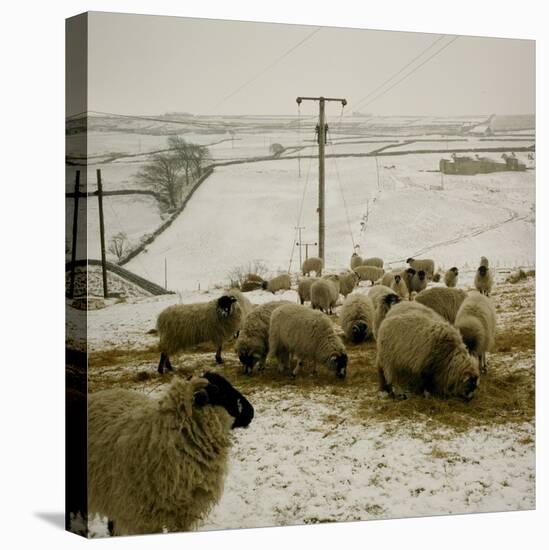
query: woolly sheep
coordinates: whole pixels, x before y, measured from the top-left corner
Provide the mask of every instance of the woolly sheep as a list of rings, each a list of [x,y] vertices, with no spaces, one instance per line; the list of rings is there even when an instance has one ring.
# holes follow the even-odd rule
[[[478,269],[475,276],[474,283],[475,288],[482,294],[489,296],[491,295],[493,284],[493,277],[492,273],[490,269],[486,267],[481,265]]]
[[[433,259],[420,259],[408,258],[405,262],[409,264],[409,266],[417,271],[424,271],[429,279],[432,279],[435,272],[435,265]]]
[[[411,293],[413,291],[412,286],[412,282],[413,278],[416,274],[416,270],[412,268],[404,269],[401,273],[401,278],[404,280],[409,292]]]
[[[263,288],[273,293],[273,294],[280,290],[291,290],[291,279],[289,274],[284,273],[268,281],[264,281]]]
[[[370,258],[363,259],[362,264],[364,266],[372,266],[377,267],[382,269],[384,266],[384,260],[378,257],[372,257]]]
[[[416,296],[415,301],[429,307],[440,315],[451,324],[455,323],[456,316],[459,309],[463,302],[467,298],[467,294],[463,289],[440,287],[433,287],[422,291]]]
[[[230,429],[249,425],[254,413],[252,405],[222,376],[211,372],[188,380],[176,379],[162,398],[154,399],[140,392],[120,388],[105,390],[90,394],[88,401],[88,455],[89,511],[109,518],[109,527],[116,536],[191,530],[205,517],[221,497],[228,468],[228,458],[231,442]]]
[[[419,303],[413,302],[402,302],[391,308],[381,326],[377,338],[378,352],[376,362],[379,378],[380,390],[386,391],[396,397],[405,397],[403,390],[409,389],[417,393],[427,393],[442,397],[458,396],[467,400],[471,400],[478,385],[479,374],[478,361],[471,356],[463,342],[459,331],[431,309]]]
[[[400,275],[401,280],[403,280],[406,285],[408,292],[412,291],[411,290],[411,281],[416,272],[413,268],[409,268],[405,269],[395,269],[389,272],[385,273],[382,279],[381,283],[389,288],[394,280],[395,275]]]
[[[457,267],[453,267],[451,268],[445,272],[444,278],[444,282],[447,287],[451,288],[456,287],[458,279],[459,273],[459,271]]]
[[[242,313],[242,322],[248,314],[253,310],[254,306],[247,297],[244,296],[241,291],[235,288],[231,288],[224,295],[236,297]]]
[[[352,292],[358,284],[359,279],[356,273],[351,271],[352,272],[343,272],[339,274],[339,278],[340,286],[339,292],[345,297],[352,293]]]
[[[480,261],[480,266],[485,266],[483,267],[489,268],[489,261],[485,256],[481,256]]]
[[[363,261],[362,257],[357,254],[358,253],[353,253],[350,260],[350,266],[351,270],[353,270],[357,267],[361,265]]]
[[[309,276],[312,271],[315,271],[316,277],[320,277],[322,275],[323,261],[321,258],[316,257],[312,257],[305,260],[302,265],[302,272],[303,276]]]
[[[402,299],[407,300],[409,299],[409,292],[405,280],[402,279],[400,274],[396,274],[393,278],[393,280],[390,286],[393,291]]]
[[[495,342],[496,313],[494,306],[489,298],[475,291],[471,291],[463,302],[457,313],[455,321],[455,325],[461,333],[463,340],[470,353],[474,355],[480,361],[481,372],[485,373],[487,369],[486,356],[486,352],[492,350]]]
[[[369,289],[367,295],[371,298],[375,308],[377,309],[382,299],[388,294],[396,294],[389,286],[383,285],[375,285]]]
[[[346,298],[341,309],[340,316],[341,326],[346,337],[354,343],[359,343],[366,340],[372,336],[373,332],[373,323],[375,314],[373,301],[370,297],[360,294],[352,294]]]
[[[277,308],[290,302],[282,300],[269,302],[256,307],[248,316],[244,322],[235,346],[235,350],[244,368],[245,374],[251,374],[255,363],[259,363],[259,370],[263,369],[265,365],[265,361],[268,351],[269,330],[271,314]]]
[[[311,297],[310,293],[312,284],[320,278],[314,277],[307,277],[300,280],[298,284],[298,288],[297,290],[299,299],[301,304],[304,304],[305,301],[310,301]]]
[[[185,304],[172,305],[161,312],[157,320],[157,327],[159,338],[159,347],[161,354],[158,370],[162,375],[164,368],[173,370],[170,360],[170,356],[186,348],[205,342],[213,342],[216,347],[216,363],[222,363],[221,351],[223,343],[231,338],[239,331],[243,315],[236,296],[224,295],[219,298],[205,303]]]
[[[361,281],[371,281],[373,285],[377,280],[383,277],[384,273],[384,269],[374,266],[357,266],[354,271],[358,276]]]
[[[411,280],[411,292],[420,292],[427,287],[427,274],[422,270],[418,270],[413,276]]]
[[[259,283],[263,283],[264,281],[263,277],[255,273],[248,273],[245,278],[245,281],[247,281]]]
[[[320,312],[297,304],[289,304],[278,308],[272,313],[269,334],[269,352],[267,362],[277,362],[281,371],[289,367],[291,358],[295,356],[298,362],[293,372],[294,377],[298,372],[303,362],[311,362],[315,371],[318,363],[334,369],[338,378],[344,378],[346,374],[347,362],[348,358],[343,343],[336,333],[334,325],[329,318]]]
[[[377,340],[379,330],[387,314],[394,305],[400,302],[399,296],[390,288],[390,292],[379,295],[374,303],[375,311],[373,330],[374,338]]]
[[[335,275],[331,275],[331,276],[320,279],[314,282],[311,288],[310,294],[311,296],[311,305],[313,309],[319,309],[323,312],[329,314],[333,314],[333,309],[339,297],[339,291],[340,285],[339,280],[339,276]]]

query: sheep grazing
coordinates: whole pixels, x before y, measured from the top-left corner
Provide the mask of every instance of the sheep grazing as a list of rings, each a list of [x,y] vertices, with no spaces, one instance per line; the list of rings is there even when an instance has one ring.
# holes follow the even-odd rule
[[[422,291],[416,296],[415,301],[424,305],[430,308],[440,315],[451,324],[455,323],[456,316],[459,309],[463,302],[467,298],[467,294],[463,289],[440,287],[434,287]]]
[[[485,266],[483,267],[489,268],[489,261],[485,256],[481,256],[480,261],[480,266]]]
[[[254,306],[249,299],[244,296],[241,291],[235,288],[233,288],[228,290],[225,294],[228,296],[232,296],[236,298],[240,307],[242,314],[242,320],[244,320],[247,315],[253,310]]]
[[[255,308],[248,316],[244,322],[235,346],[235,350],[244,368],[245,374],[251,374],[254,366],[257,362],[260,371],[265,367],[265,361],[268,351],[269,330],[271,314],[277,308],[291,302],[285,301],[273,301],[261,305]]]
[[[485,266],[481,265],[477,270],[474,280],[474,286],[480,293],[485,295],[490,296],[493,286],[493,276],[491,270]]]
[[[393,278],[390,287],[401,299],[408,300],[409,298],[409,292],[405,280],[401,278],[401,274],[396,274]]]
[[[303,276],[309,276],[311,272],[315,272],[316,277],[320,277],[322,275],[323,263],[323,259],[316,257],[312,257],[305,260],[302,265],[302,272]]]
[[[372,285],[378,280],[382,278],[384,274],[384,269],[374,266],[359,266],[354,269],[354,271],[358,276],[360,281],[371,281]]]
[[[379,389],[400,398],[406,398],[404,391],[408,389],[420,394],[428,393],[442,398],[457,396],[470,400],[478,386],[479,372],[478,361],[469,354],[458,330],[443,319],[431,309],[416,302],[403,302],[391,308],[380,328],[377,338],[378,353],[376,362],[379,378]]]
[[[354,343],[359,343],[368,339],[373,335],[373,324],[375,312],[372,299],[368,296],[360,294],[352,294],[345,299],[340,314],[341,326],[346,337]]]
[[[377,340],[379,330],[387,314],[394,305],[400,302],[400,297],[389,288],[390,292],[378,295],[374,302],[375,312],[373,330],[374,338]]]
[[[384,265],[384,260],[378,257],[372,257],[370,258],[363,259],[362,264],[364,266],[372,266],[377,267],[383,269]]]
[[[411,287],[411,292],[415,292],[419,293],[427,288],[427,275],[425,271],[419,269],[413,276],[410,283]]]
[[[353,253],[350,260],[350,266],[351,270],[353,270],[357,267],[361,265],[362,265],[363,259],[357,253]]]
[[[390,287],[382,284],[383,285],[376,285],[370,288],[367,295],[371,298],[376,310],[381,301],[386,295],[391,294],[396,294]]]
[[[341,272],[339,276],[340,287],[339,292],[345,297],[352,293],[358,284],[359,278],[355,272]]]
[[[460,331],[463,341],[470,353],[474,355],[480,361],[481,372],[487,372],[486,352],[492,350],[495,342],[496,313],[494,306],[489,298],[473,290],[463,302],[457,313],[455,324],[456,328]]]
[[[340,284],[338,275],[329,275],[314,282],[311,288],[310,294],[311,296],[311,305],[313,309],[319,309],[323,312],[329,314],[333,314],[333,309],[339,297]]]
[[[453,267],[451,268],[445,272],[444,277],[444,282],[447,287],[452,288],[456,287],[458,281],[459,271],[457,267]]]
[[[311,287],[314,282],[320,280],[315,277],[308,277],[300,280],[298,284],[298,288],[297,290],[299,299],[301,304],[303,305],[305,301],[311,301]]]
[[[159,337],[159,347],[161,354],[158,370],[162,375],[164,369],[173,370],[170,360],[170,356],[186,348],[205,342],[213,342],[216,347],[215,361],[219,364],[223,362],[221,355],[223,343],[231,338],[240,330],[243,314],[236,297],[232,295],[225,295],[205,303],[185,304],[172,305],[161,312],[157,320],[157,329]]]
[[[212,372],[188,380],[177,378],[162,398],[154,399],[140,392],[120,388],[101,391],[88,395],[88,490],[89,512],[108,517],[111,534],[129,535],[175,531],[187,531],[195,528],[222,496],[231,442],[230,428],[245,427],[250,424],[254,414],[253,406],[222,376]]]
[[[270,292],[275,293],[280,290],[291,290],[291,279],[289,274],[284,273],[268,281],[264,281],[263,288]]]
[[[267,362],[277,362],[280,370],[289,369],[291,358],[295,356],[298,362],[293,372],[294,377],[298,372],[303,362],[311,362],[315,372],[318,362],[334,370],[338,378],[346,377],[347,362],[348,358],[343,343],[336,333],[334,325],[327,316],[318,311],[295,304],[289,304],[278,308],[272,313],[269,334],[269,352]]]
[[[421,259],[408,258],[405,262],[409,264],[409,266],[417,271],[424,271],[428,279],[432,279],[435,272],[435,265],[432,259]]]

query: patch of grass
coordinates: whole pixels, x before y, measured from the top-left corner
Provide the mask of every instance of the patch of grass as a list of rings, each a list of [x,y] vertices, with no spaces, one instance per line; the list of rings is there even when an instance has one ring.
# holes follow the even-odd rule
[[[517,331],[510,329],[497,333],[495,347],[496,351],[504,353],[511,351],[527,351],[535,349],[535,334],[532,326],[532,330],[521,330]]]

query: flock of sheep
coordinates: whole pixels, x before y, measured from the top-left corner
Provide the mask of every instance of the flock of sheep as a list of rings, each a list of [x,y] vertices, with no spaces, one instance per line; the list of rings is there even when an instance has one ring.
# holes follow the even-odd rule
[[[353,253],[348,271],[324,274],[320,258],[306,259],[297,285],[298,303],[280,299],[253,307],[244,292],[262,288],[274,292],[291,289],[291,277],[286,273],[268,281],[250,273],[239,289],[231,289],[207,303],[170,305],[157,318],[160,356],[158,371],[173,370],[170,359],[179,352],[206,341],[216,345],[215,362],[222,363],[222,345],[236,337],[235,351],[247,375],[271,365],[296,377],[304,365],[328,367],[342,380],[349,369],[345,341],[358,345],[369,340],[377,342],[376,366],[380,390],[400,399],[411,392],[443,398],[452,396],[470,400],[478,387],[480,375],[486,372],[486,354],[494,344],[496,316],[490,297],[494,274],[483,256],[475,276],[475,290],[468,292],[456,287],[460,272],[454,266],[445,273],[436,272],[433,260],[408,258],[406,267],[384,271],[382,258],[363,259]],[[221,497],[227,467],[230,429],[249,425],[254,415],[253,406],[224,377],[212,371],[207,373],[186,380],[178,376],[161,399],[124,389],[105,390],[90,395],[88,409],[88,451],[89,511],[108,517],[110,534],[132,534],[193,529]],[[344,300],[338,313],[339,325],[333,321],[334,309],[342,294]],[[428,281],[442,281],[446,285],[427,287]]]

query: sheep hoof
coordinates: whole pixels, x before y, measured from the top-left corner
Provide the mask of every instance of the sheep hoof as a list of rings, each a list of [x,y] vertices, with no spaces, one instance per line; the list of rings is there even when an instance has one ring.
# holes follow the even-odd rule
[[[216,363],[219,364],[223,364],[224,361],[221,356],[216,356],[215,359],[216,359]]]

